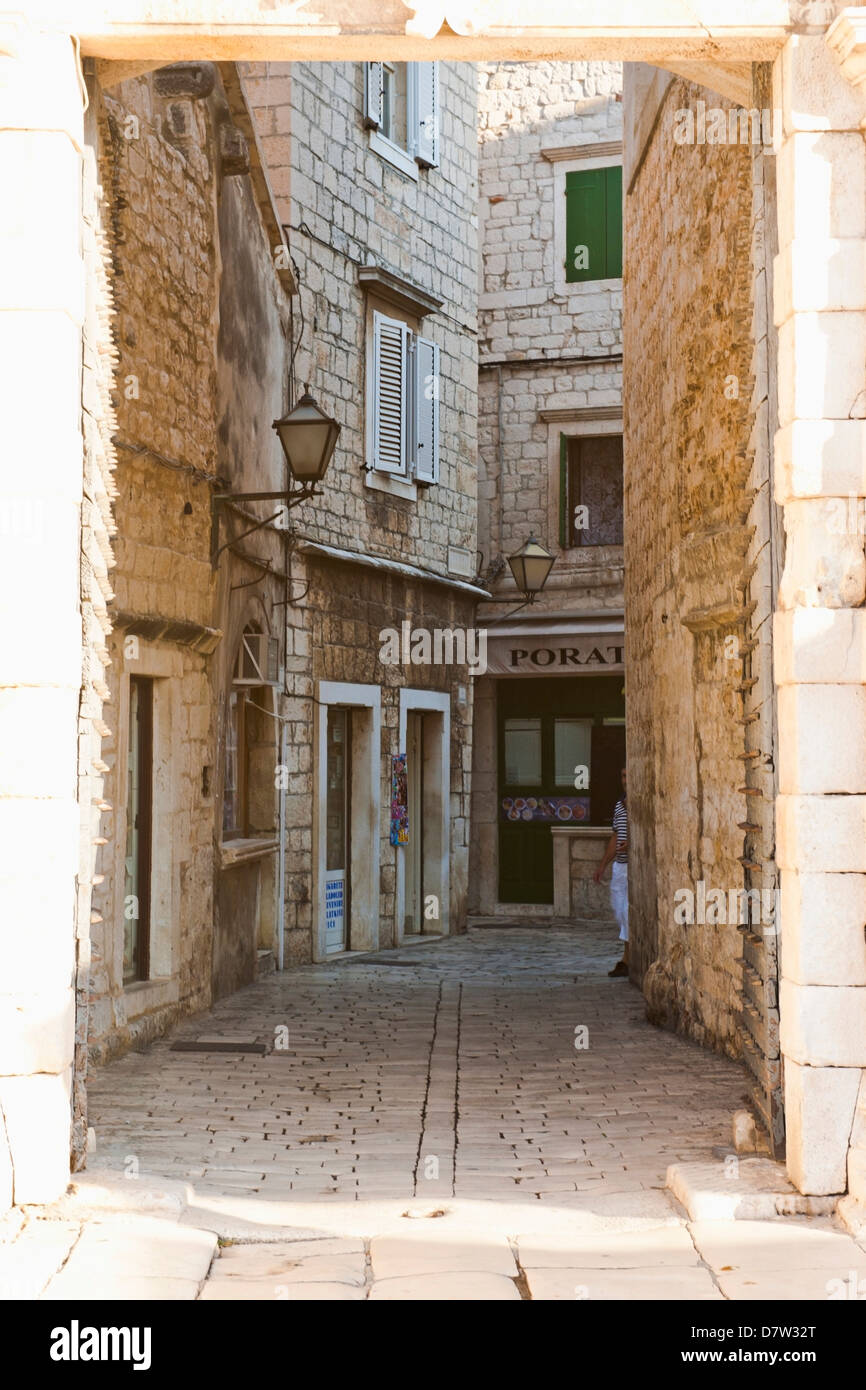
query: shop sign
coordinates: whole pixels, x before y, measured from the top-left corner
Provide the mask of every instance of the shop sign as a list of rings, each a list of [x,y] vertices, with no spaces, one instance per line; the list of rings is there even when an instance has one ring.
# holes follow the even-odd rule
[[[547,637],[531,633],[523,637],[496,637],[491,634],[488,639],[487,664],[488,675],[541,675],[612,674],[624,672],[624,639],[622,635],[580,637],[559,635]]]

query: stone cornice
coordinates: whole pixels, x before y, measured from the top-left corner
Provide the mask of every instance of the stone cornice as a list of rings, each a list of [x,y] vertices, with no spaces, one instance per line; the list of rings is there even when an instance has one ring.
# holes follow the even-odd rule
[[[552,163],[621,156],[623,148],[622,141],[585,143],[542,148],[540,152],[542,158]]]
[[[855,86],[860,87],[866,82],[866,7],[852,7],[844,10],[833,22],[827,32],[825,41],[838,60],[845,78]]]
[[[385,268],[374,264],[358,267],[358,281],[364,291],[372,291],[382,299],[406,313],[422,317],[439,309],[444,301],[423,288]]]

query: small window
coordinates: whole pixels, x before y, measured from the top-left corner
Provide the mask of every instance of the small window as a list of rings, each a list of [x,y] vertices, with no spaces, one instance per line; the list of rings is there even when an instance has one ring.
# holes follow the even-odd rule
[[[622,437],[617,435],[593,437],[572,437],[567,440],[566,455],[565,498],[566,543],[573,546],[623,545],[623,460]]]
[[[378,62],[364,64],[364,122],[370,131],[371,147],[405,173],[417,178],[417,168],[435,168],[439,162],[439,121],[438,66],[437,62],[407,63]]]
[[[622,277],[622,166],[613,166],[607,168],[569,171],[565,177],[566,219],[566,283],[573,283]]]
[[[438,345],[412,331],[405,322],[373,311],[373,346],[368,409],[371,413],[372,468],[423,484],[437,483],[439,476],[439,410],[440,382]]]
[[[277,684],[278,642],[252,625],[244,629],[239,645],[225,707],[225,724],[222,831],[224,840],[244,838],[271,831],[274,817],[275,724],[269,712],[270,687]]]

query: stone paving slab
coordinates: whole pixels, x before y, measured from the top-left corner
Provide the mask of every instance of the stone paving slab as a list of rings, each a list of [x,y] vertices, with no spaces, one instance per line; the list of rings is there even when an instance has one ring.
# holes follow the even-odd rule
[[[759,1222],[748,1221],[726,1222],[694,1222],[690,1224],[691,1235],[703,1259],[715,1270],[753,1271],[795,1268],[831,1271],[835,1274],[846,1274],[849,1269],[858,1268],[861,1275],[866,1275],[866,1251],[846,1232],[826,1218],[803,1218],[791,1217]]]
[[[78,1238],[81,1228],[78,1223],[47,1220],[30,1220],[19,1232],[14,1242],[0,1246],[0,1300],[30,1300],[38,1298],[54,1276],[59,1272]]]
[[[467,1235],[463,1239],[448,1231],[441,1236],[438,1230],[413,1237],[384,1236],[372,1240],[370,1253],[374,1279],[421,1276],[449,1271],[456,1271],[503,1275],[514,1278],[519,1272],[510,1248],[504,1240],[480,1240]]]
[[[479,1301],[520,1300],[520,1294],[513,1280],[497,1274],[448,1272],[388,1278],[374,1282],[369,1293],[369,1301]]]
[[[210,1271],[209,1282],[225,1280],[261,1281],[276,1285],[319,1282],[340,1283],[363,1286],[365,1282],[366,1253],[362,1242],[324,1240],[320,1242],[290,1242],[279,1244],[230,1246],[220,1249]]]
[[[262,1280],[208,1280],[201,1293],[200,1301],[355,1301],[366,1300],[367,1290],[344,1283],[317,1282],[307,1283],[300,1282],[275,1284]]]
[[[635,1300],[673,1301],[682,1300],[723,1301],[723,1295],[706,1270],[699,1267],[692,1269],[666,1268],[662,1270],[644,1269],[592,1270],[576,1268],[532,1269],[526,1273],[532,1300],[583,1301]]]
[[[216,1249],[216,1237],[212,1232],[182,1227],[175,1223],[157,1218],[130,1216],[86,1223],[63,1268],[49,1283],[45,1296],[50,1298],[77,1297],[102,1298],[138,1296],[131,1293],[112,1293],[126,1281],[150,1290],[159,1283],[178,1290],[177,1294],[149,1293],[141,1297],[178,1297],[195,1296],[209,1269]]]
[[[746,1300],[825,1301],[840,1299],[866,1299],[866,1267],[861,1265],[858,1271],[852,1272],[841,1268],[834,1274],[828,1269],[812,1269],[800,1267],[787,1267],[774,1270],[745,1268],[737,1271],[719,1272],[717,1279],[725,1297],[731,1300]]]
[[[671,1266],[698,1266],[700,1258],[688,1230],[679,1225],[624,1231],[602,1231],[593,1236],[570,1234],[552,1234],[542,1239],[538,1237],[521,1238],[517,1241],[520,1265],[525,1270],[562,1268],[613,1269],[657,1268]]]

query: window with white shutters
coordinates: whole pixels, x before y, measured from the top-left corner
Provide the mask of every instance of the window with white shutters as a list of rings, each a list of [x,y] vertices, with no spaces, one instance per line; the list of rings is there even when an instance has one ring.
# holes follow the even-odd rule
[[[383,118],[384,80],[384,64],[380,62],[366,62],[364,66],[364,78],[365,82],[364,95],[364,113],[365,125],[369,128],[377,130],[381,127]]]
[[[415,477],[418,482],[433,483],[438,482],[439,450],[438,430],[439,390],[439,346],[426,338],[416,337],[415,343],[414,438]]]
[[[439,481],[439,413],[440,385],[439,346],[428,339],[417,335],[402,321],[374,310],[370,389],[368,401],[371,424],[372,469],[422,484],[433,484]]]
[[[422,62],[412,65],[415,69],[415,144],[411,151],[417,163],[424,167],[436,167],[439,162],[438,62]]]
[[[374,468],[390,473],[406,475],[407,470],[407,434],[408,340],[410,329],[403,323],[375,311],[374,317],[373,380],[372,387]]]
[[[433,168],[439,165],[439,65],[436,61],[401,64],[382,62],[364,63],[364,124],[370,130],[370,146],[405,174],[417,179],[419,168]]]

